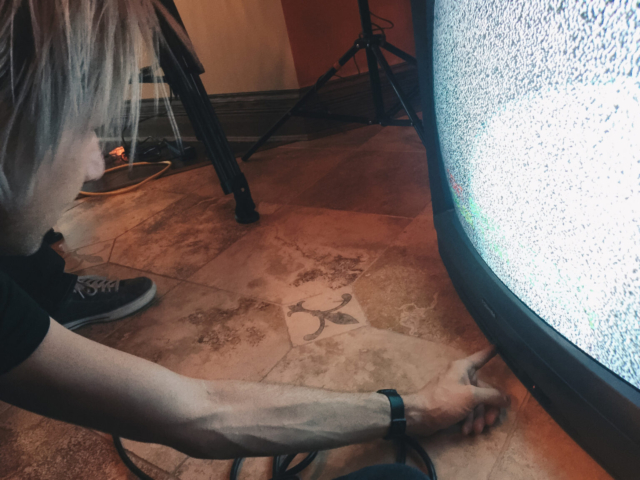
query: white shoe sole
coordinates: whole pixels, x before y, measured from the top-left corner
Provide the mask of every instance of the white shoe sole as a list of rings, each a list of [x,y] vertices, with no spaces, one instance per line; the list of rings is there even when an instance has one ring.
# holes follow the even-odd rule
[[[74,330],[83,326],[90,324],[108,322],[121,319],[134,313],[148,305],[155,297],[157,290],[155,283],[153,283],[152,287],[143,295],[133,301],[114,310],[105,313],[87,317],[63,324],[63,326],[70,330]]]

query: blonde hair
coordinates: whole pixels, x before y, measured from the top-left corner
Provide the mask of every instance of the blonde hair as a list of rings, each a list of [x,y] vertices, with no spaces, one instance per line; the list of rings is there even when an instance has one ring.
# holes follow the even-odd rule
[[[139,74],[143,59],[150,60],[154,72],[158,69],[158,52],[163,40],[160,30],[158,15],[163,17],[184,42],[188,42],[186,35],[158,0],[0,0],[0,203],[4,209],[32,191],[34,174],[42,164],[55,157],[64,135],[66,144],[69,135],[78,139],[99,127],[104,136],[117,136],[128,126],[134,139],[137,135],[141,93]]]

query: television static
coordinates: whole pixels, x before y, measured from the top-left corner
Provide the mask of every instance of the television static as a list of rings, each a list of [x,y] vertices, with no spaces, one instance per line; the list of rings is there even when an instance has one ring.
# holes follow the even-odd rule
[[[503,283],[530,308],[570,342],[640,390],[640,7],[637,2],[564,2],[476,0],[464,3],[436,1],[434,39],[434,95],[441,151],[457,215],[475,249]]]

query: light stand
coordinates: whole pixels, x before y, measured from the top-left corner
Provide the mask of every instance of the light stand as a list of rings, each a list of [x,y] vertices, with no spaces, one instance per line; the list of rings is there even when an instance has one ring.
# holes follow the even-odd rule
[[[186,48],[164,19],[159,15],[161,29],[166,41],[160,52],[160,62],[166,81],[181,100],[198,139],[203,142],[207,155],[214,167],[225,194],[233,193],[236,202],[235,215],[237,222],[246,224],[257,221],[259,216],[252,198],[247,180],[240,169],[200,78],[204,69],[196,56]],[[178,22],[182,25],[182,21],[173,0],[161,0],[161,2]]]
[[[409,97],[405,95],[382,52],[381,48],[417,67],[416,59],[402,50],[387,42],[384,34],[374,34],[372,28],[371,17],[368,0],[358,0],[362,32],[351,48],[324,74],[315,83],[286,114],[282,117],[242,156],[242,160],[246,161],[292,116],[335,120],[353,123],[405,126],[413,126],[422,141],[424,135],[421,121],[408,101]],[[370,119],[363,117],[305,110],[300,108],[333,77],[360,49],[365,49],[375,112],[375,119]],[[387,112],[384,107],[378,64],[382,69],[398,98],[399,104]],[[399,120],[391,117],[402,108],[409,115],[409,120]]]

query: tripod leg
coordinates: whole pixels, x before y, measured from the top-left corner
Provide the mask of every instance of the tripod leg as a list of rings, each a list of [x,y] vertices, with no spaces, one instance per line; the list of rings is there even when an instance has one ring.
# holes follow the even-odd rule
[[[343,66],[354,56],[361,47],[357,42],[341,57],[337,63],[333,66],[323,75],[315,83],[296,103],[292,108],[288,111],[260,138],[242,157],[242,161],[247,161],[255,152],[259,148],[290,118],[295,115],[302,105],[306,103],[312,95],[318,92],[337,72]]]
[[[404,94],[383,54],[378,47],[374,45],[371,49],[375,55],[380,65],[384,71],[396,94],[403,107],[410,119],[420,139],[425,143],[424,134],[422,123]]]
[[[392,108],[387,111],[387,115],[390,117],[394,117],[399,111],[403,109],[402,103],[398,101]],[[410,100],[414,97],[419,93],[419,88],[417,87],[407,93],[406,100]]]
[[[366,46],[366,55],[370,81],[377,122],[386,119],[386,115],[384,109],[384,103],[382,95],[379,73],[375,55],[371,50],[372,47],[371,40],[373,36],[370,11],[369,9],[368,0],[358,0],[360,19],[364,38],[369,40]]]
[[[388,51],[394,55],[412,65],[416,66],[417,62],[416,58],[407,53],[391,44],[386,42],[380,45],[380,47]]]
[[[161,54],[161,65],[169,83],[179,96],[195,130],[199,132],[209,158],[216,171],[225,194],[233,193],[236,201],[235,216],[239,223],[251,223],[259,220],[259,215],[255,208],[247,181],[239,167],[198,74],[185,72],[171,51],[167,49]]]

